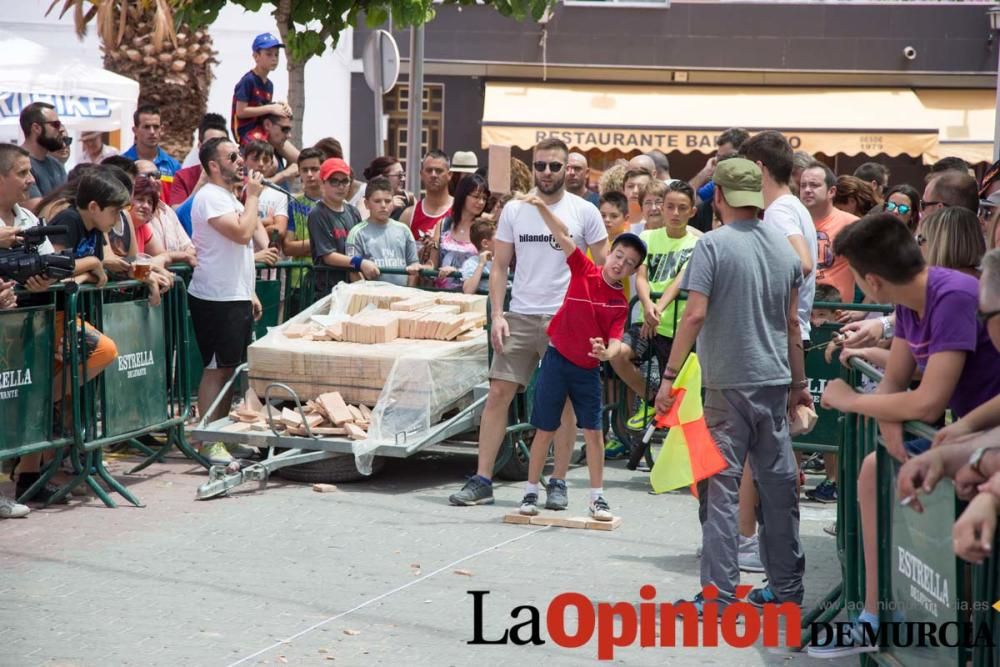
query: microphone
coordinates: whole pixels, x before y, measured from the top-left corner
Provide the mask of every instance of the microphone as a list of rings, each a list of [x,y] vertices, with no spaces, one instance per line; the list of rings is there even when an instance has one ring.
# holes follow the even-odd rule
[[[266,179],[262,179],[262,185],[280,192],[286,195],[290,198],[294,196],[291,192],[284,188]]]

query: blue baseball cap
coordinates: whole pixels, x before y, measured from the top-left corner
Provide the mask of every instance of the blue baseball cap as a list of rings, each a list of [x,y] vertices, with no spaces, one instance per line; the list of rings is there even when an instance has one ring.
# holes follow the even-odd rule
[[[645,242],[637,235],[629,232],[625,232],[618,235],[614,240],[612,244],[612,248],[624,242],[638,251],[640,255],[640,264],[644,263],[647,255],[647,247]]]
[[[252,51],[256,52],[263,49],[278,47],[279,48],[283,48],[286,46],[276,37],[270,33],[264,33],[257,36],[254,40],[252,46]]]

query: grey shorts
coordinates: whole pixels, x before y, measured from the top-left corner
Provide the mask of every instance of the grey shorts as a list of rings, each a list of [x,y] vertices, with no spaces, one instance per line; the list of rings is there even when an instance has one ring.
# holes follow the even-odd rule
[[[517,383],[522,388],[527,387],[549,345],[547,329],[553,315],[527,315],[508,312],[505,316],[511,335],[504,341],[502,353],[495,351],[490,371],[489,378]]]

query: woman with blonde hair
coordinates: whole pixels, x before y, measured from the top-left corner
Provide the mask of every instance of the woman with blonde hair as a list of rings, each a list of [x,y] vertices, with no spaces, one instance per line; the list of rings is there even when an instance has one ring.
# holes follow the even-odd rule
[[[922,217],[919,223],[916,239],[929,265],[949,268],[969,274],[978,279],[981,260],[986,251],[986,246],[977,215],[962,207],[947,207]]]

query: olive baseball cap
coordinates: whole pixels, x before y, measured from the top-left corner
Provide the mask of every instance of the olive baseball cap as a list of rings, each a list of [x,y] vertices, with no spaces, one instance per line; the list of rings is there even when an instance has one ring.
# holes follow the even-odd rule
[[[762,210],[764,206],[762,191],[762,173],[760,169],[755,163],[743,158],[731,158],[719,162],[712,177],[716,185],[722,188],[723,197],[730,206],[737,207],[755,207]]]

